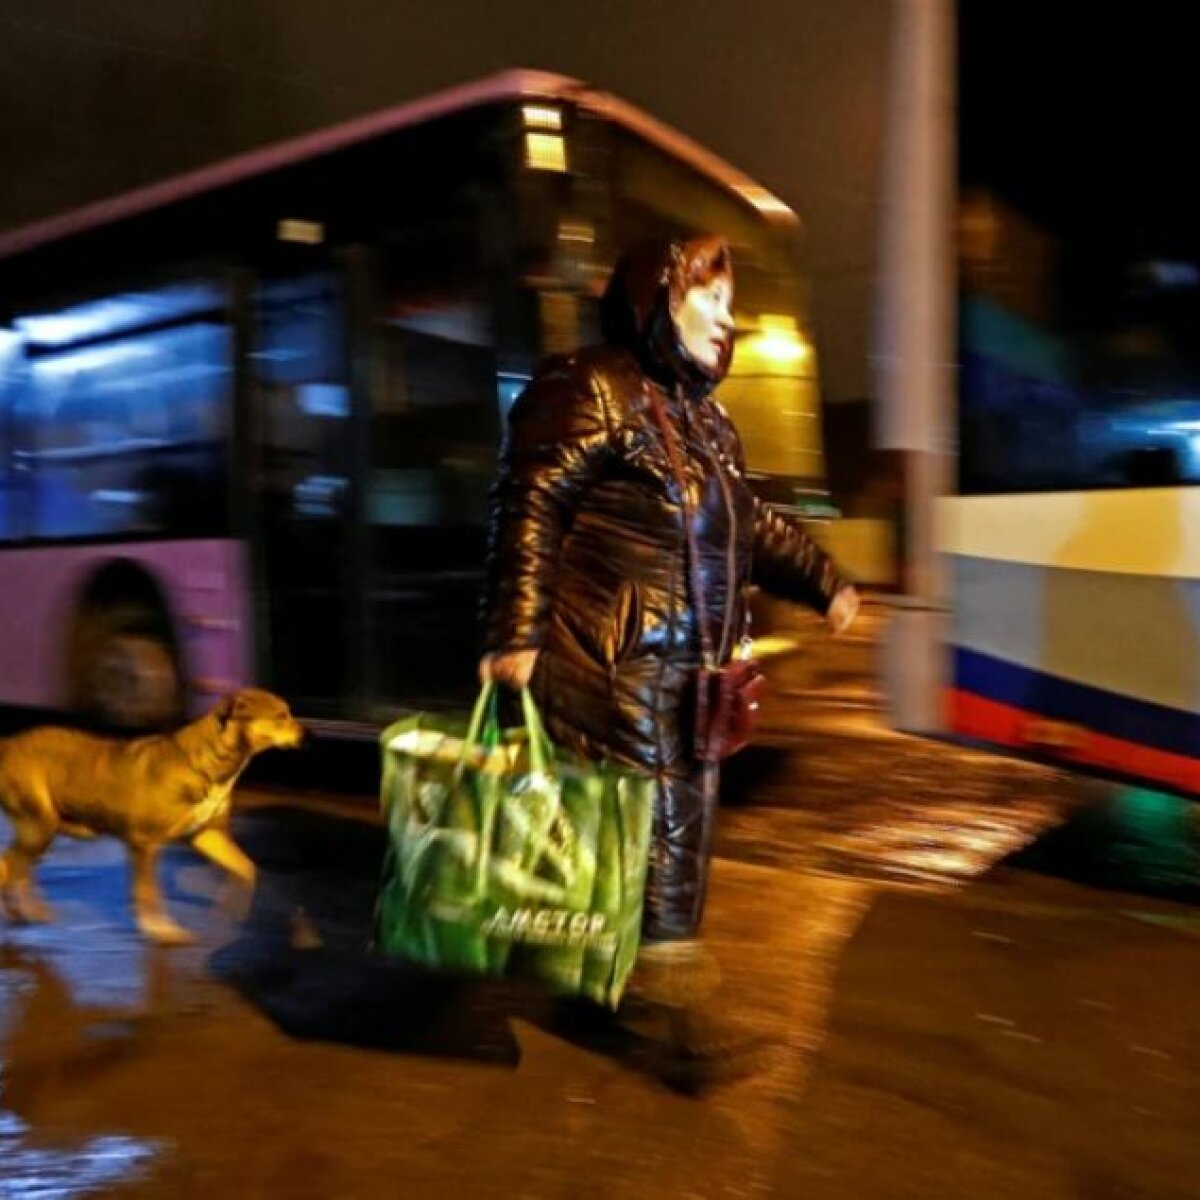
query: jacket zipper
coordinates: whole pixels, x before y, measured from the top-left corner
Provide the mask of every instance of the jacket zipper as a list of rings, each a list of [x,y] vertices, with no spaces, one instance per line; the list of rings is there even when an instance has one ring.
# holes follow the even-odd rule
[[[717,659],[713,666],[718,666],[725,661],[725,655],[729,640],[730,622],[740,588],[735,578],[736,569],[737,517],[719,457],[713,449],[710,438],[701,421],[701,436],[705,453],[716,473],[725,506],[728,532],[726,561],[727,569],[727,594]],[[686,420],[690,426],[692,415],[680,390],[677,394]]]
[[[727,545],[727,595],[723,621],[720,653],[718,659],[718,666],[725,661],[727,651],[732,655],[732,646],[729,647],[731,619],[738,600],[740,586],[736,578],[737,514],[730,495],[728,484],[718,457],[706,440],[706,449],[716,471],[725,503],[729,535]]]

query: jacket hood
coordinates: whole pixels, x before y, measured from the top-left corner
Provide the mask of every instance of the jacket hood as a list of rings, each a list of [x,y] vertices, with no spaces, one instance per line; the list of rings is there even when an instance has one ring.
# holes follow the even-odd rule
[[[630,248],[617,262],[601,300],[600,321],[604,341],[630,350],[650,377],[671,389],[680,384],[689,396],[698,397],[710,392],[727,374],[732,356],[732,342],[715,370],[707,370],[690,355],[682,343],[673,315],[688,289],[688,282],[720,251],[728,263],[728,250],[722,238],[707,237],[685,242],[664,240],[642,242]]]

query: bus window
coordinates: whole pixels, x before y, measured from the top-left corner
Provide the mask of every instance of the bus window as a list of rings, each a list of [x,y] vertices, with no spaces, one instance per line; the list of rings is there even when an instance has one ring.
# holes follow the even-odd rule
[[[1196,399],[1199,375],[1190,358],[1189,325],[1195,315],[1198,271],[1193,264],[1087,253],[1049,232],[987,192],[972,192],[963,203],[959,263],[959,491],[968,495],[1158,487],[1200,483],[1200,400]]]
[[[15,399],[21,358],[20,354],[21,344],[18,335],[0,329],[0,542],[15,540],[22,536],[14,487],[15,482],[11,462]]]
[[[82,538],[140,535],[197,536],[225,531],[223,446],[232,378],[232,336],[223,310],[163,317],[150,297],[128,296],[41,316],[23,318],[17,323],[26,338],[26,362],[10,411],[10,468],[27,497],[30,511],[25,535],[37,539]],[[106,322],[108,313],[121,313],[128,323],[114,332]],[[215,302],[215,290],[201,289],[198,294]],[[155,323],[138,325],[137,313]]]

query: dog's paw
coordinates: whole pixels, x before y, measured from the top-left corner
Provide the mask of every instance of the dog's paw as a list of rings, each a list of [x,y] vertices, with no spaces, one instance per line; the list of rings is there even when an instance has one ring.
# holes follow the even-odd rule
[[[4,900],[4,908],[9,919],[15,924],[49,924],[55,920],[55,912],[51,906],[39,898],[28,895],[7,895]]]
[[[160,946],[181,946],[191,944],[195,939],[191,933],[166,916],[142,916],[138,922],[138,929],[147,939]]]

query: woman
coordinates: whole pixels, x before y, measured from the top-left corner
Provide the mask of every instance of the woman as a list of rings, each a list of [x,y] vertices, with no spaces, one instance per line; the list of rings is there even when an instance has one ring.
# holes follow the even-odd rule
[[[493,502],[483,678],[533,688],[552,740],[591,759],[610,758],[653,772],[659,782],[640,965],[681,962],[692,954],[703,911],[718,783],[716,765],[696,761],[690,745],[689,684],[701,659],[703,636],[722,663],[733,654],[745,625],[745,587],[750,583],[823,612],[836,632],[847,628],[857,609],[857,594],[800,526],[759,504],[744,480],[742,448],[726,413],[709,395],[728,370],[733,348],[733,278],[728,246],[719,237],[639,246],[621,258],[601,302],[603,344],[546,361],[513,408]],[[684,505],[671,457],[686,477],[689,520],[699,562],[689,569]],[[708,630],[699,630],[692,576],[698,574]],[[663,415],[674,447],[664,440]]]

